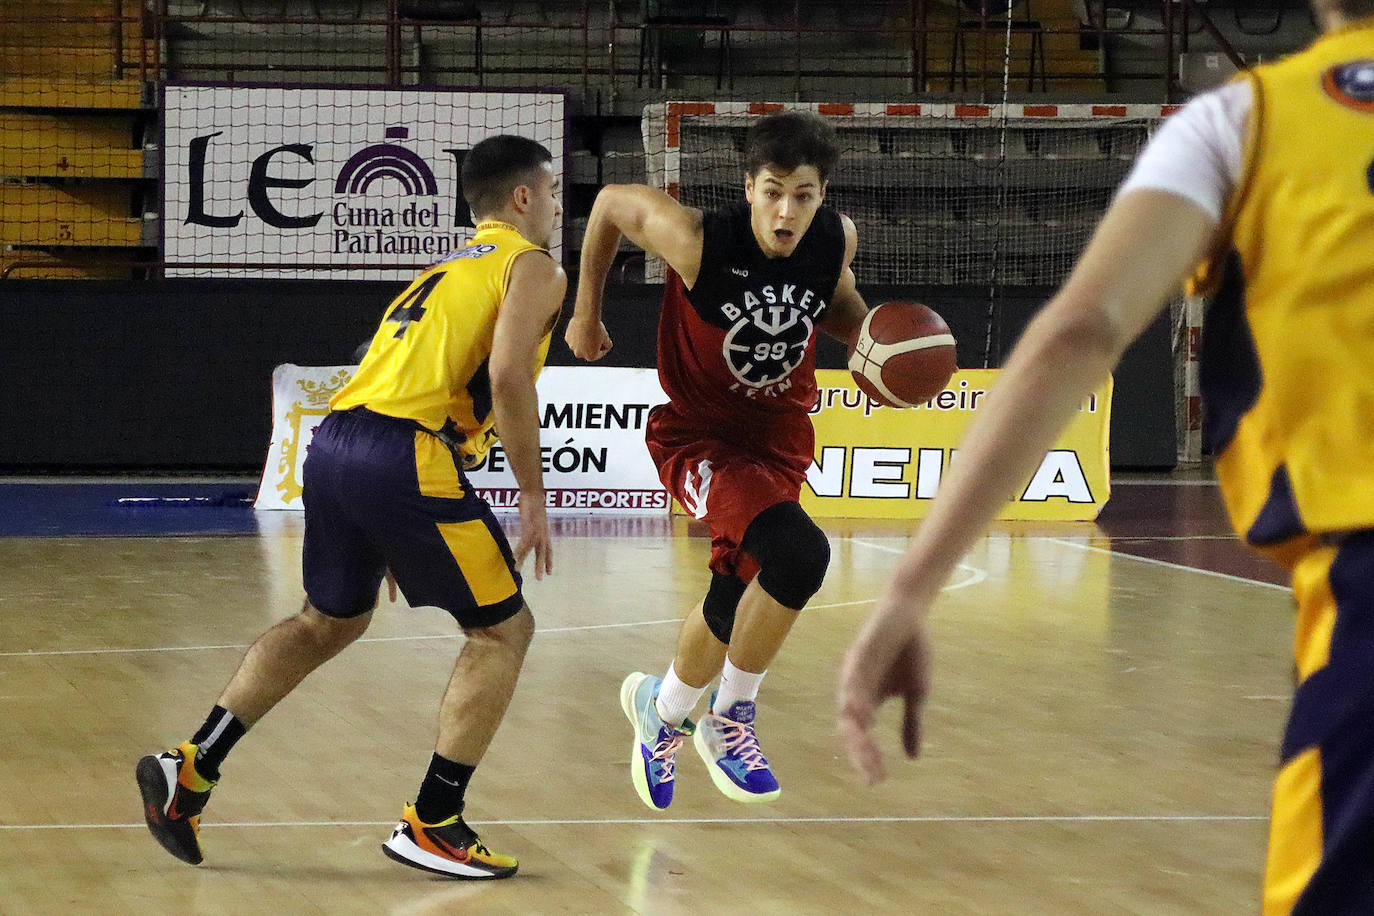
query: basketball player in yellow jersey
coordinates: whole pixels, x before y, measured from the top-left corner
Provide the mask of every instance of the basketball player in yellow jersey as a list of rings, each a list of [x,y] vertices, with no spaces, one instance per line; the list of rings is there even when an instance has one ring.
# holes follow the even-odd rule
[[[516,859],[489,850],[462,818],[466,786],[506,711],[535,626],[522,596],[519,566],[533,552],[536,579],[553,570],[544,499],[535,383],[566,288],[565,274],[546,249],[561,217],[550,153],[531,139],[505,135],[485,139],[470,150],[462,166],[462,190],[479,222],[469,245],[420,275],[388,308],[354,379],[335,397],[310,446],[303,472],[305,519],[303,570],[307,600],[301,612],[268,630],[252,645],[200,730],[176,748],[140,759],[136,772],[149,829],[171,854],[194,865],[202,860],[198,819],[232,744],[312,671],[359,637],[368,626],[387,569],[411,605],[432,605],[450,612],[467,635],[439,709],[439,734],[429,771],[382,851],[401,863],[454,878],[502,878],[516,873]],[[488,504],[470,488],[463,469],[489,449],[497,428],[520,489],[521,539],[513,552]]]
[[[1298,681],[1275,784],[1262,902],[1264,914],[1374,914],[1374,102],[1374,0],[1312,0],[1324,34],[1307,50],[1196,99],[1168,121],[1142,155],[1069,279],[1023,336],[959,449],[959,456],[891,582],[845,657],[840,678],[839,727],[851,761],[872,781],[883,776],[882,760],[871,732],[873,711],[889,696],[903,699],[903,742],[910,757],[919,751],[921,707],[930,681],[924,618],[946,579],[1016,486],[1025,480],[1080,403],[1098,384],[1192,266],[1207,258],[1201,279],[1217,286],[1204,326],[1202,371],[1206,435],[1230,518],[1247,543],[1288,565],[1297,603],[1295,646]]]

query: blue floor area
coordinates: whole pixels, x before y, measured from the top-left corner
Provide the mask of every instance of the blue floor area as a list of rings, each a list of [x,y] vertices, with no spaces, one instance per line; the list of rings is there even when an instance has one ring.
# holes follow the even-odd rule
[[[258,519],[252,507],[257,487],[222,483],[141,482],[86,483],[66,482],[24,483],[0,482],[0,537],[60,537],[238,535],[258,534]]]

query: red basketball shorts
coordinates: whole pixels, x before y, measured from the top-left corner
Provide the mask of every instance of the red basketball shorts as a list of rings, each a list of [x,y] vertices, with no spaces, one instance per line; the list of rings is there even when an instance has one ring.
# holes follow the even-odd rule
[[[758,564],[740,548],[747,527],[762,511],[783,501],[798,501],[814,448],[814,431],[807,415],[787,416],[766,424],[731,428],[697,418],[683,417],[670,403],[652,410],[646,428],[646,444],[665,488],[691,515],[707,523],[712,543],[709,568],[720,575],[735,575],[748,583],[758,572]]]

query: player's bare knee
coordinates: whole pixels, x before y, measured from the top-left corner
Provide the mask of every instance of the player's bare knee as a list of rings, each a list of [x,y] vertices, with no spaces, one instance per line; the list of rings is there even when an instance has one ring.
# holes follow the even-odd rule
[[[772,506],[755,518],[746,532],[742,545],[754,558],[761,568],[758,577],[760,587],[771,597],[784,606],[796,610],[801,610],[822,586],[830,558],[830,545],[824,533],[794,501]]]
[[[511,629],[511,635],[512,643],[517,646],[522,654],[526,651],[533,638],[536,629],[534,617],[526,603],[512,618],[505,622]]]
[[[303,623],[306,633],[320,652],[331,655],[336,654],[363,635],[369,626],[373,613],[371,609],[359,615],[345,618],[328,615],[320,611],[307,601],[298,618]]]
[[[521,608],[512,616],[496,624],[484,627],[464,628],[467,639],[484,641],[512,652],[523,658],[535,632],[535,621],[527,604],[522,604]]]

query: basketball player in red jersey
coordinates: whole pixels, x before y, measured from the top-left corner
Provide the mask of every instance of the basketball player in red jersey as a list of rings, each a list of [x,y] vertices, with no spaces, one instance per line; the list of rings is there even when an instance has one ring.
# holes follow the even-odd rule
[[[759,684],[801,610],[822,584],[829,558],[829,542],[797,502],[815,444],[809,412],[816,399],[815,329],[847,342],[855,338],[867,310],[850,267],[858,244],[852,220],[823,205],[828,177],[839,155],[833,130],[820,115],[792,110],[756,121],[746,137],[744,200],[709,213],[683,206],[662,191],[643,185],[610,185],[599,193],[587,223],[575,309],[565,339],[577,357],[596,361],[612,344],[601,315],[604,285],[622,235],[670,265],[657,334],[660,383],[671,400],[651,413],[645,438],[664,485],[690,513],[707,522],[712,537],[711,582],[704,599],[686,616],[672,663],[662,678],[635,672],[621,684],[621,704],[635,731],[630,775],[644,803],[662,810],[672,802],[676,752],[690,735],[717,788],[735,801],[763,803],[781,792],[757,741],[753,722]],[[687,718],[717,675],[721,684],[697,726]]]

